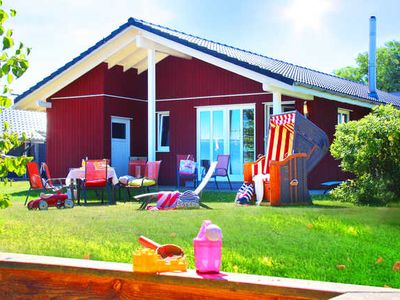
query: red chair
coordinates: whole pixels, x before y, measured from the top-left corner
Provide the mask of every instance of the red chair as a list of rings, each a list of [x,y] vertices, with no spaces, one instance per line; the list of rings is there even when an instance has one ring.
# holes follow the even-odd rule
[[[27,193],[26,199],[24,205],[27,203],[31,190],[45,191],[46,189],[43,181],[40,175],[39,169],[37,163],[35,162],[28,162],[26,166],[29,179],[30,187]]]
[[[145,174],[146,164],[147,161],[143,160],[130,160],[128,164],[128,174],[131,176],[138,178],[143,178]]]
[[[83,192],[84,199],[84,203],[87,204],[87,189],[97,190],[101,189],[101,199],[102,205],[104,202],[104,190],[106,189],[108,193],[108,199],[109,203],[112,203],[110,187],[108,183],[107,169],[108,165],[108,159],[104,159],[100,160],[85,160],[85,177],[81,184],[81,188]]]
[[[193,174],[189,174],[181,173],[180,170],[180,161],[183,160],[190,160],[194,161],[194,155],[190,154],[188,155],[184,155],[178,154],[176,157],[177,162],[176,163],[177,184],[177,189],[181,188],[180,187],[180,182],[182,178],[185,181],[189,181],[189,180],[194,182],[194,186],[195,188],[197,187],[198,179],[198,167],[196,167],[196,169],[194,173]]]
[[[230,155],[218,155],[217,158],[217,164],[216,168],[212,177],[213,177],[218,190],[219,190],[219,187],[217,183],[217,177],[227,177],[230,188],[232,191],[232,186],[229,177],[229,169]]]

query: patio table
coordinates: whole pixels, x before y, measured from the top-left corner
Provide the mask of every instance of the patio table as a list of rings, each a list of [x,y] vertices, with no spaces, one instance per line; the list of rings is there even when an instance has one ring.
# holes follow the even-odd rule
[[[83,180],[85,177],[85,168],[83,167],[79,168],[71,168],[66,178],[66,185],[70,185],[72,180],[76,180],[78,179]],[[107,178],[112,180],[113,185],[119,184],[118,183],[119,181],[114,168],[113,168],[109,166],[107,168]]]
[[[85,170],[84,166],[79,168],[71,168],[67,176],[65,181],[67,186],[70,186],[69,192],[71,196],[72,197],[77,199],[79,205],[80,203],[80,186],[79,182],[85,179]],[[119,180],[116,173],[114,168],[113,168],[109,166],[107,168],[107,179],[112,181],[113,187],[112,185],[111,199],[111,203],[114,203],[114,186],[119,183]],[[76,187],[76,194],[73,190],[73,187]]]

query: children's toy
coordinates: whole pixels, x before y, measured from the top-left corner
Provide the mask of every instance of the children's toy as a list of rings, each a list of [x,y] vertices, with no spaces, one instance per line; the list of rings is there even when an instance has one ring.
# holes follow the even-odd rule
[[[187,269],[187,263],[186,258],[184,255],[180,257],[168,257],[164,259],[153,249],[147,248],[137,250],[133,254],[133,271],[136,272],[149,273],[172,272],[178,271],[185,272]]]
[[[196,271],[199,273],[219,273],[221,264],[222,237],[222,232],[220,228],[216,225],[212,224],[212,222],[208,220],[204,220],[202,225],[198,234],[196,238],[194,238],[194,254]]]
[[[65,208],[73,208],[74,204],[72,200],[68,198],[67,194],[63,194],[59,193],[55,194],[47,194],[41,193],[39,199],[33,200],[30,201],[27,206],[29,210],[36,209],[43,210],[47,210],[49,206],[50,207]]]
[[[250,203],[254,195],[254,188],[252,183],[248,183],[244,182],[238,191],[235,198],[235,203],[243,205],[248,204]]]
[[[181,257],[185,256],[183,251],[179,246],[171,244],[161,245],[155,242],[150,239],[143,236],[139,236],[139,242],[142,246],[155,250],[157,254],[159,254],[162,258],[175,257]]]

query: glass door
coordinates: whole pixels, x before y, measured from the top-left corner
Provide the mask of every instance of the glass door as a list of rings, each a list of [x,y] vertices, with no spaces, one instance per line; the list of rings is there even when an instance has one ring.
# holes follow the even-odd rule
[[[219,154],[230,154],[231,158],[230,163],[230,168],[229,172],[231,180],[235,181],[239,181],[243,180],[243,163],[247,161],[254,161],[255,155],[255,122],[254,106],[245,106],[211,107],[206,107],[198,108],[197,131],[198,140],[197,145],[198,160],[209,160],[216,161]]]

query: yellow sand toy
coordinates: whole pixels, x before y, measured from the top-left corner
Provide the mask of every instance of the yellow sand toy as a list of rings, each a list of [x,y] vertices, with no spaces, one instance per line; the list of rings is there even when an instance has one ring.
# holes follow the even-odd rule
[[[133,253],[133,271],[136,272],[149,273],[172,272],[178,271],[185,272],[187,269],[187,263],[185,255],[181,256],[169,257],[163,259],[161,255],[157,254],[156,250],[147,248],[143,248],[138,250]]]

